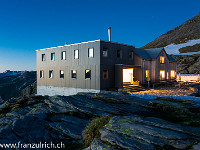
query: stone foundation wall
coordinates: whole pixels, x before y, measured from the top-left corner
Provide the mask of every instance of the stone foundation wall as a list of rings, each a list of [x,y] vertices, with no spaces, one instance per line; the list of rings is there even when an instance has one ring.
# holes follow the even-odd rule
[[[74,95],[80,92],[86,92],[99,93],[100,91],[101,90],[89,89],[74,88],[68,87],[61,87],[47,86],[37,85],[37,95],[44,95],[42,96],[46,95],[51,96],[58,95],[65,96]]]

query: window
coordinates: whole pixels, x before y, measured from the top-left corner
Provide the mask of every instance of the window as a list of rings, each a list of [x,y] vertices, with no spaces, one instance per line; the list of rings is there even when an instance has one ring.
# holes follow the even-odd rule
[[[74,50],[74,59],[79,59],[79,50]]]
[[[164,70],[160,70],[160,78],[161,80],[165,79],[165,71]]]
[[[42,61],[45,61],[45,54],[42,54]]]
[[[171,70],[171,78],[175,78],[175,71],[173,70]]]
[[[122,51],[121,50],[117,50],[117,58],[122,58]]]
[[[149,76],[149,70],[146,70],[146,78],[150,77]]]
[[[61,54],[61,58],[62,60],[66,60],[66,51],[62,51]]]
[[[60,78],[64,78],[64,70],[60,70]]]
[[[165,59],[165,57],[164,56],[160,56],[160,63],[164,63]]]
[[[91,79],[91,70],[85,70],[85,79]]]
[[[42,70],[40,70],[40,78],[44,78],[44,71]]]
[[[49,78],[53,78],[53,71],[51,69],[49,72]]]
[[[93,48],[89,48],[88,51],[88,56],[89,58],[93,58],[94,56],[94,49]]]
[[[55,61],[55,53],[51,53],[51,60],[54,61]]]
[[[130,51],[129,54],[129,59],[133,59],[133,52]]]
[[[103,70],[103,79],[108,79],[108,70]]]
[[[166,78],[168,81],[169,77],[169,73],[167,71],[167,76]]]
[[[77,78],[77,71],[76,70],[72,70],[72,78],[75,79]]]
[[[108,49],[107,48],[103,48],[103,56],[106,57],[108,56]]]

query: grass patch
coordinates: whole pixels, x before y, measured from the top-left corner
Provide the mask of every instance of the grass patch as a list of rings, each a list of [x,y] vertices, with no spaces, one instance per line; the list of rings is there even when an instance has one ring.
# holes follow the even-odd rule
[[[82,134],[83,138],[84,143],[85,141],[85,145],[86,147],[90,146],[90,145],[94,138],[96,138],[100,139],[100,134],[99,130],[103,128],[110,120],[111,118],[108,116],[103,116],[96,118],[90,122],[88,126],[85,129]]]
[[[152,109],[160,113],[157,113],[159,117],[163,118],[163,119],[184,125],[187,125],[200,127],[200,113],[196,113],[197,111],[195,112],[188,108],[186,108],[181,105],[176,105],[164,104],[157,102],[150,102],[150,104],[152,107]]]

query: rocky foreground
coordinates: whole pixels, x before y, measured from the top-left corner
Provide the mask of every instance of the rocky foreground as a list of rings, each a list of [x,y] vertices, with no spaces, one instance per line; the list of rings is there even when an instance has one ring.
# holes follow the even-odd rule
[[[26,143],[52,142],[57,143],[62,141],[65,145],[65,149],[100,149],[119,149],[142,150],[165,149],[173,150],[174,149],[189,149],[200,150],[200,108],[199,102],[179,100],[160,98],[156,100],[146,100],[131,96],[117,93],[102,93],[98,94],[84,93],[79,93],[79,94],[67,97],[61,96],[47,97],[49,96],[36,96],[24,97],[17,99],[13,99],[4,103],[0,109],[0,143]],[[92,142],[88,145],[86,145],[82,135],[84,130],[93,119],[100,116],[109,116],[110,120],[105,126],[99,130],[99,136],[95,136]]]

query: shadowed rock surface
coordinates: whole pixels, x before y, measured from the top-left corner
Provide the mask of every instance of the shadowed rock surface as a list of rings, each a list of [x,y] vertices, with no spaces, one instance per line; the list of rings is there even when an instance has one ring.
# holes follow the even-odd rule
[[[163,116],[161,111],[157,108],[159,104],[168,104],[174,109],[179,108],[183,108],[188,111],[193,108],[198,117],[199,109],[199,103],[194,101],[188,102],[176,102],[161,100],[147,100],[117,93],[102,93],[98,94],[84,93],[78,93],[80,94],[65,97],[63,96],[55,96],[51,97],[45,96],[33,96],[17,99],[4,103],[0,109],[0,143],[18,143],[19,141],[22,143],[29,143],[50,142],[59,143],[62,141],[65,145],[66,149],[84,149],[85,147],[82,138],[82,132],[91,120],[99,116],[103,116],[107,115],[112,118],[109,123],[104,126],[100,131],[100,137],[95,138],[88,149],[151,149],[161,148],[165,147],[181,149],[193,148],[197,147],[200,140],[200,130],[198,122],[194,125],[195,127],[181,125],[184,121],[184,120],[178,124],[173,123],[163,120],[167,116]],[[192,125],[194,124],[186,123]]]

